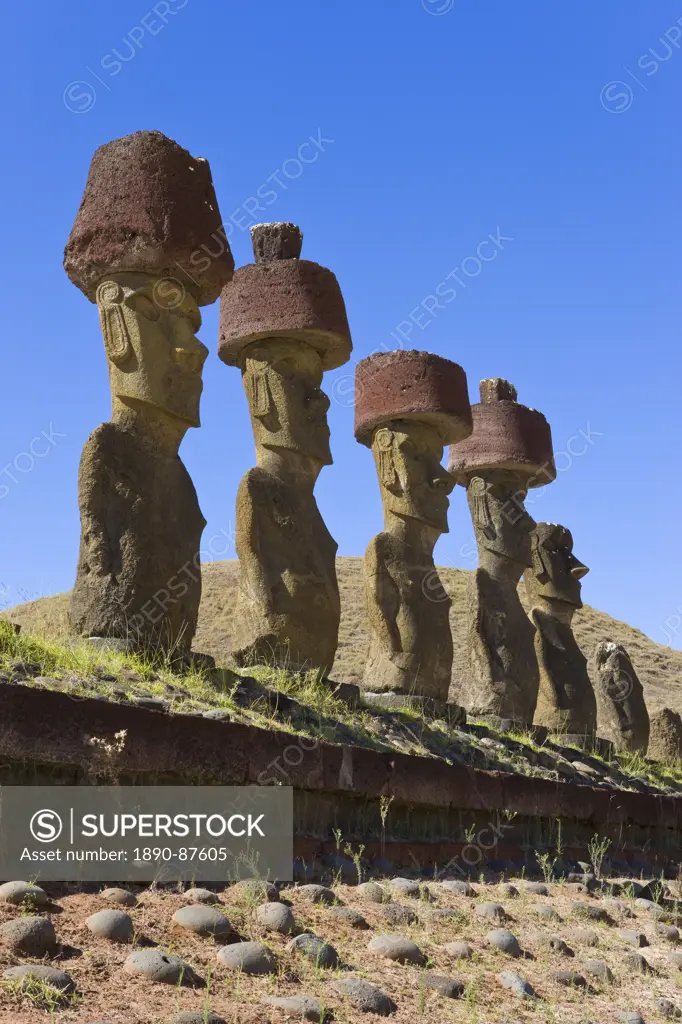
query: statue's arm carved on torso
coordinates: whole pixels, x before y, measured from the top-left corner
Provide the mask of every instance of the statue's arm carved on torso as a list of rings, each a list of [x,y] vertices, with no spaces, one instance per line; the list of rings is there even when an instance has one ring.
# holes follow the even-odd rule
[[[400,588],[390,571],[390,545],[385,534],[379,534],[370,542],[365,555],[365,573],[367,601],[371,628],[375,635],[396,665],[406,670],[411,670],[414,666],[414,656],[405,651],[399,625],[401,602]]]
[[[262,478],[262,471],[254,467],[245,475],[240,484],[237,497],[236,535],[235,542],[242,575],[242,587],[247,590],[250,599],[260,607],[265,615],[276,615],[275,592],[281,581],[278,570],[270,565],[271,546],[268,542],[267,534],[274,525],[270,521],[268,510],[272,499],[271,489]]]
[[[81,564],[94,576],[117,576],[121,569],[121,554],[109,528],[117,518],[118,496],[112,482],[112,474],[117,470],[112,466],[113,456],[108,440],[111,424],[103,424],[92,433],[85,444],[80,461],[78,480],[82,527],[80,557]]]

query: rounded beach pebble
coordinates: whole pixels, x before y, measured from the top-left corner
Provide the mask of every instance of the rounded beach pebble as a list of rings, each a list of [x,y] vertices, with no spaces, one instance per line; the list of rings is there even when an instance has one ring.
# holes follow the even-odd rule
[[[122,906],[133,907],[137,905],[137,897],[131,892],[121,888],[110,888],[103,891],[100,896],[108,902],[117,904]]]
[[[172,919],[175,925],[201,936],[218,937],[225,937],[235,933],[231,923],[227,917],[212,907],[201,904],[197,904],[182,907],[175,912]]]
[[[14,905],[20,905],[26,900],[37,906],[43,905],[48,902],[48,898],[43,889],[38,886],[22,881],[11,881],[0,885],[0,901]]]
[[[199,981],[191,966],[179,957],[158,949],[137,950],[129,955],[124,964],[124,970],[133,973],[140,974],[154,982],[175,985],[194,985]]]
[[[183,894],[184,898],[191,904],[204,904],[209,905],[218,903],[219,899],[216,893],[203,888],[191,888]]]
[[[21,953],[30,956],[41,957],[53,951],[57,941],[54,926],[48,918],[31,916],[33,917],[21,917],[7,922],[0,926],[0,941],[9,946],[13,952]]]
[[[272,903],[268,902],[258,907],[255,913],[256,921],[267,930],[284,935],[292,933],[295,927],[295,920],[294,915],[290,908],[284,904],[278,902]]]
[[[341,996],[346,998],[360,1011],[366,1013],[372,1013],[383,1016],[388,1016],[397,1010],[396,1004],[377,986],[358,978],[346,978],[336,982],[333,986],[336,992]]]
[[[93,934],[111,941],[123,943],[129,942],[133,938],[134,926],[131,918],[126,912],[111,909],[99,911],[86,919],[86,926]]]
[[[276,959],[267,946],[257,942],[247,941],[232,944],[221,948],[217,955],[221,963],[230,968],[248,975],[264,975],[274,973],[277,969]]]
[[[338,954],[334,947],[327,943],[319,937],[311,933],[302,933],[290,941],[287,945],[287,951],[297,951],[301,953],[318,967],[333,968],[337,967],[339,961]]]
[[[374,937],[369,943],[367,948],[371,952],[385,957],[396,962],[422,964],[424,960],[424,955],[417,945],[411,940],[402,936],[390,934],[382,934]]]
[[[75,984],[72,978],[65,972],[42,964],[38,965],[29,964],[11,967],[5,970],[2,976],[4,980],[12,983],[19,982],[23,985],[27,981],[35,980],[49,985],[53,988],[65,993],[69,993],[75,990]]]

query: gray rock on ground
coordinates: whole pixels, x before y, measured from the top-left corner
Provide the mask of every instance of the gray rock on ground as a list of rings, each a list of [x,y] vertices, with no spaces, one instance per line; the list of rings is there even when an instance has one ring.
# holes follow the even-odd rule
[[[377,986],[358,978],[345,978],[333,984],[333,988],[340,996],[349,1000],[353,1006],[362,1012],[368,1012],[383,1016],[387,1016],[397,1011],[397,1004]]]
[[[363,915],[358,910],[343,906],[332,906],[327,910],[327,915],[347,923],[350,927],[363,930],[370,927]]]
[[[573,952],[563,938],[556,935],[552,935],[547,938],[547,944],[553,952],[561,953],[567,955],[572,955]]]
[[[297,887],[296,892],[310,902],[332,904],[337,901],[335,893],[327,887],[317,884],[308,884]]]
[[[411,940],[403,936],[391,934],[380,934],[371,939],[367,948],[370,952],[384,957],[390,960],[405,964],[406,963],[423,964],[425,960],[424,955],[417,945]]]
[[[272,996],[264,998],[264,1004],[283,1011],[287,1016],[291,1016],[301,1020],[319,1023],[330,1020],[331,1016],[328,1011],[324,1010],[322,1004],[318,998],[310,995],[297,995],[286,997],[276,997]]]
[[[127,958],[123,966],[126,971],[141,975],[153,982],[174,985],[199,986],[201,982],[191,966],[180,957],[167,953],[160,949],[146,949],[132,952]]]
[[[258,907],[255,912],[255,918],[258,923],[267,930],[283,935],[291,934],[295,928],[295,919],[292,910],[282,902],[267,902]]]
[[[447,880],[440,883],[441,888],[452,893],[469,897],[474,897],[478,894],[475,889],[468,881],[460,880]]]
[[[644,933],[629,929],[619,929],[617,933],[620,939],[632,945],[639,947],[644,947],[649,944],[646,936]]]
[[[620,900],[613,898],[604,898],[602,902],[604,907],[609,911],[616,915],[629,919],[635,916],[629,906]]]
[[[36,906],[40,906],[45,905],[48,901],[47,895],[41,887],[22,881],[11,881],[0,885],[0,902],[16,905],[22,904],[25,900]]]
[[[390,903],[383,906],[382,911],[382,916],[387,923],[394,925],[408,925],[416,923],[418,919],[418,915],[410,909],[400,904]]]
[[[475,914],[488,920],[497,921],[505,921],[507,916],[503,907],[498,903],[487,901],[475,906]]]
[[[573,988],[585,988],[587,983],[584,977],[576,972],[565,970],[554,972],[550,975],[552,981],[558,984]]]
[[[0,943],[7,945],[14,952],[39,958],[49,954],[54,951],[57,941],[54,927],[50,919],[34,916],[16,918],[9,921],[0,926]]]
[[[614,979],[613,973],[606,963],[600,959],[589,958],[584,963],[583,968],[585,972],[603,982],[612,983]]]
[[[572,938],[577,942],[590,947],[595,947],[599,945],[600,939],[598,932],[596,930],[587,928],[575,928],[572,932]]]
[[[250,941],[236,943],[222,947],[217,954],[219,961],[224,965],[232,969],[248,975],[264,975],[276,973],[277,968],[277,962],[275,957],[268,947],[261,943]]]
[[[428,971],[424,971],[414,977],[420,989],[436,991],[438,994],[447,998],[457,998],[463,995],[466,987],[464,982],[454,979],[434,974]]]
[[[234,930],[228,918],[212,907],[202,904],[195,904],[179,908],[172,917],[173,923],[179,927],[191,931],[197,935],[204,937],[213,937],[224,938],[234,934]]]
[[[376,903],[384,903],[389,899],[389,895],[384,888],[373,882],[364,882],[357,886],[355,892],[361,899]]]
[[[400,877],[396,877],[390,880],[390,885],[392,889],[398,892],[403,896],[410,896],[419,898],[422,892],[422,886],[416,881]]]
[[[488,932],[486,938],[488,943],[503,952],[513,957],[518,958],[521,954],[521,949],[517,938],[508,929],[495,929]]]
[[[631,952],[626,955],[623,962],[628,971],[634,971],[638,973],[647,975],[655,973],[654,970],[644,956],[636,952]]]
[[[108,902],[122,906],[133,907],[137,905],[137,897],[131,892],[121,888],[108,888],[100,893],[100,897],[104,899]]]
[[[188,903],[195,904],[201,904],[210,905],[220,903],[219,898],[216,893],[204,888],[192,888],[183,892],[183,897]]]
[[[542,905],[535,908],[538,917],[545,921],[561,921],[561,918],[554,908],[548,905]]]
[[[525,891],[534,895],[549,896],[549,890],[546,884],[538,882],[529,881],[525,883],[524,888]]]
[[[294,951],[299,952],[318,967],[335,968],[339,965],[339,959],[337,951],[331,945],[312,933],[303,933],[290,940],[286,947],[287,951]]]
[[[457,959],[470,959],[474,953],[473,947],[468,943],[462,940],[458,940],[446,944],[444,947],[445,951],[451,956]]]
[[[89,917],[85,922],[88,930],[99,937],[107,939],[114,942],[127,943],[131,941],[135,930],[133,921],[129,914],[119,910],[108,909],[97,912]]]
[[[47,984],[63,993],[72,993],[75,989],[75,983],[68,973],[42,964],[31,964],[11,967],[5,970],[2,975],[3,980],[12,983],[19,983],[22,987],[27,981],[36,980]]]
[[[240,894],[249,900],[260,902],[268,901],[277,903],[280,899],[279,891],[273,883],[256,879],[250,879],[238,883],[233,888],[232,892]]]
[[[671,942],[675,943],[679,942],[680,935],[678,927],[659,922],[656,927],[656,930],[659,935]]]
[[[504,988],[510,991],[519,998],[528,998],[533,997],[535,993],[531,985],[520,975],[516,972],[508,971],[502,971],[497,975],[497,979]]]
[[[654,1004],[656,1009],[663,1017],[678,1019],[682,1016],[682,1012],[671,1000],[664,998],[658,998]]]
[[[604,907],[592,904],[580,902],[575,902],[570,906],[575,917],[585,920],[603,923],[612,923],[610,916]]]

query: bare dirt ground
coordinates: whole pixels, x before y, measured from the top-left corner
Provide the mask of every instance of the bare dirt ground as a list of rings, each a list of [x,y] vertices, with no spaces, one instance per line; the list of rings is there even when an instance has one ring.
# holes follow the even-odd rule
[[[232,973],[215,956],[223,942],[197,937],[172,925],[172,914],[188,901],[179,891],[138,890],[138,905],[129,910],[135,925],[137,943],[156,942],[167,952],[182,956],[208,983],[196,990],[148,982],[122,970],[131,948],[93,936],[83,925],[89,915],[108,906],[99,894],[68,893],[68,887],[44,886],[54,901],[49,910],[63,950],[51,964],[67,971],[77,984],[78,994],[59,1008],[43,1009],[33,1006],[26,997],[0,990],[0,1021],[27,1024],[105,1022],[109,1024],[157,1024],[183,1010],[214,1011],[230,1024],[282,1024],[291,1018],[261,1002],[268,995],[316,995],[339,1024],[380,1019],[349,1006],[332,991],[335,978],[360,977],[376,984],[397,1003],[397,1012],[388,1019],[400,1024],[462,1022],[466,1024],[501,1024],[505,1022],[556,1024],[618,1024],[621,1011],[638,1011],[647,1023],[664,1020],[655,1002],[662,998],[682,1006],[682,971],[670,958],[676,946],[660,934],[649,912],[636,906],[633,893],[619,897],[628,909],[624,914],[608,906],[609,923],[579,921],[573,908],[576,901],[604,907],[604,896],[574,892],[565,882],[549,883],[549,897],[526,893],[523,880],[516,880],[518,896],[508,897],[495,882],[475,882],[475,897],[458,896],[430,881],[432,901],[396,895],[392,898],[418,913],[418,923],[405,927],[390,926],[382,919],[383,905],[362,901],[356,887],[333,886],[339,902],[361,911],[370,927],[361,931],[333,917],[328,906],[310,904],[296,888],[284,889],[280,896],[292,906],[298,931],[311,931],[334,945],[344,966],[327,971],[284,949],[288,938],[271,933],[264,935],[253,922],[254,906],[237,887],[219,890],[220,906],[242,939],[264,939],[277,957],[277,974],[256,978]],[[367,951],[372,936],[387,932],[408,935],[428,958],[425,969],[393,963]],[[453,999],[419,989],[424,971],[461,980],[466,985],[463,996]],[[519,960],[489,947],[485,934],[495,927],[506,927],[518,937],[523,953]],[[496,977],[502,970],[518,971],[533,987],[538,997],[522,1000],[503,989]],[[509,917],[503,926],[480,918],[474,908],[485,899],[501,903]],[[600,958],[613,970],[613,984],[595,980],[584,971],[587,958]],[[457,961],[444,950],[445,943],[465,939],[474,949],[473,959]],[[559,970],[572,970],[587,979],[587,987],[567,987],[551,977]],[[638,950],[618,935],[622,927],[645,933],[650,945]],[[646,976],[633,970],[624,959],[633,951],[642,953],[654,972]],[[573,954],[553,952],[546,942],[552,934],[564,938]],[[2,950],[0,967],[31,962]],[[458,910],[457,917],[438,921],[432,910],[448,907]],[[552,907],[560,919],[545,922],[538,917],[539,907]],[[0,921],[5,922],[22,911],[2,904]],[[595,945],[588,944],[579,929],[592,931]]]
[[[574,631],[578,642],[589,663],[599,641],[610,639],[625,646],[642,683],[649,712],[654,712],[665,706],[682,713],[682,652],[657,644],[642,632],[586,605],[574,618]],[[225,561],[202,565],[203,594],[194,649],[211,654],[222,664],[228,660],[231,647],[231,620],[235,601],[239,567],[237,561]],[[341,557],[336,560],[342,603],[341,629],[333,676],[340,681],[357,681],[362,674],[368,640],[367,633],[362,560],[358,557]],[[68,631],[67,622],[68,594],[59,594],[18,606],[5,616],[21,624],[27,632],[63,637]],[[438,570],[444,585],[452,599],[451,622],[454,643],[453,680],[458,680],[465,664],[465,594],[468,571],[443,567]],[[520,588],[521,599],[526,602],[523,584]]]

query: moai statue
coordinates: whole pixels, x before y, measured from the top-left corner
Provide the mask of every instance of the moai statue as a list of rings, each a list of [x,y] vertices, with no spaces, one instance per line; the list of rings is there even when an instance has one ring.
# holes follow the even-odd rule
[[[647,758],[678,766],[682,763],[682,718],[679,714],[668,708],[664,708],[650,717],[650,732],[647,753]]]
[[[234,270],[229,247],[191,276],[184,269],[222,224],[208,164],[158,132],[143,131],[108,143],[94,153],[81,205],[65,251],[64,266],[69,277],[99,309],[112,393],[112,419],[95,429],[84,446],[79,472],[80,554],[70,608],[71,624],[82,635],[121,639],[132,646],[160,648],[180,655],[189,651],[196,626],[201,590],[198,548],[205,523],[191,479],[177,453],[188,427],[198,427],[203,364],[208,351],[195,335],[202,321],[198,306],[214,302]]]
[[[543,414],[517,403],[517,390],[507,381],[495,377],[480,382],[481,403],[472,406],[473,430],[471,436],[450,447],[449,471],[465,486],[478,546],[478,566],[469,579],[467,597],[467,639],[468,681],[453,688],[452,697],[473,713],[488,718],[492,724],[506,728],[532,725],[538,693],[538,671],[534,648],[534,629],[520,601],[517,588],[523,571],[531,566],[531,533],[535,525],[524,504],[528,489],[549,483],[556,477],[550,428]]]
[[[448,531],[448,496],[456,482],[441,464],[444,446],[467,436],[473,428],[465,373],[459,365],[435,355],[414,350],[379,353],[357,363],[355,382],[355,437],[373,450],[384,513],[384,531],[371,540],[364,558],[366,594],[370,628],[370,647],[364,671],[363,687],[368,691],[416,695],[446,701],[451,680],[453,650],[449,619],[450,600],[434,568],[433,549],[440,535]]]
[[[539,674],[539,687],[535,723],[582,745],[593,741],[597,725],[597,706],[594,690],[587,671],[587,662],[575,639],[571,625],[576,610],[582,607],[580,582],[589,570],[573,553],[573,539],[569,530],[558,524],[538,523],[532,535],[532,566],[525,572],[524,581],[529,603],[529,617],[536,629],[534,642]]]
[[[339,367],[349,359],[352,346],[343,297],[334,273],[318,264],[300,259],[302,232],[292,223],[254,225],[251,232],[256,263],[241,267],[221,294],[219,355],[223,362],[240,368],[248,402],[256,447],[257,466],[249,470],[242,480],[237,495],[236,544],[241,576],[232,637],[234,661],[241,665],[264,663],[315,670],[324,675],[331,670],[337,647],[340,616],[340,601],[335,567],[336,545],[321,516],[312,491],[323,466],[332,464],[327,417],[329,399],[321,389],[323,371]]]
[[[609,640],[605,640],[597,644],[594,660],[599,733],[614,744],[616,750],[646,754],[649,742],[650,723],[642,686],[625,648]]]

